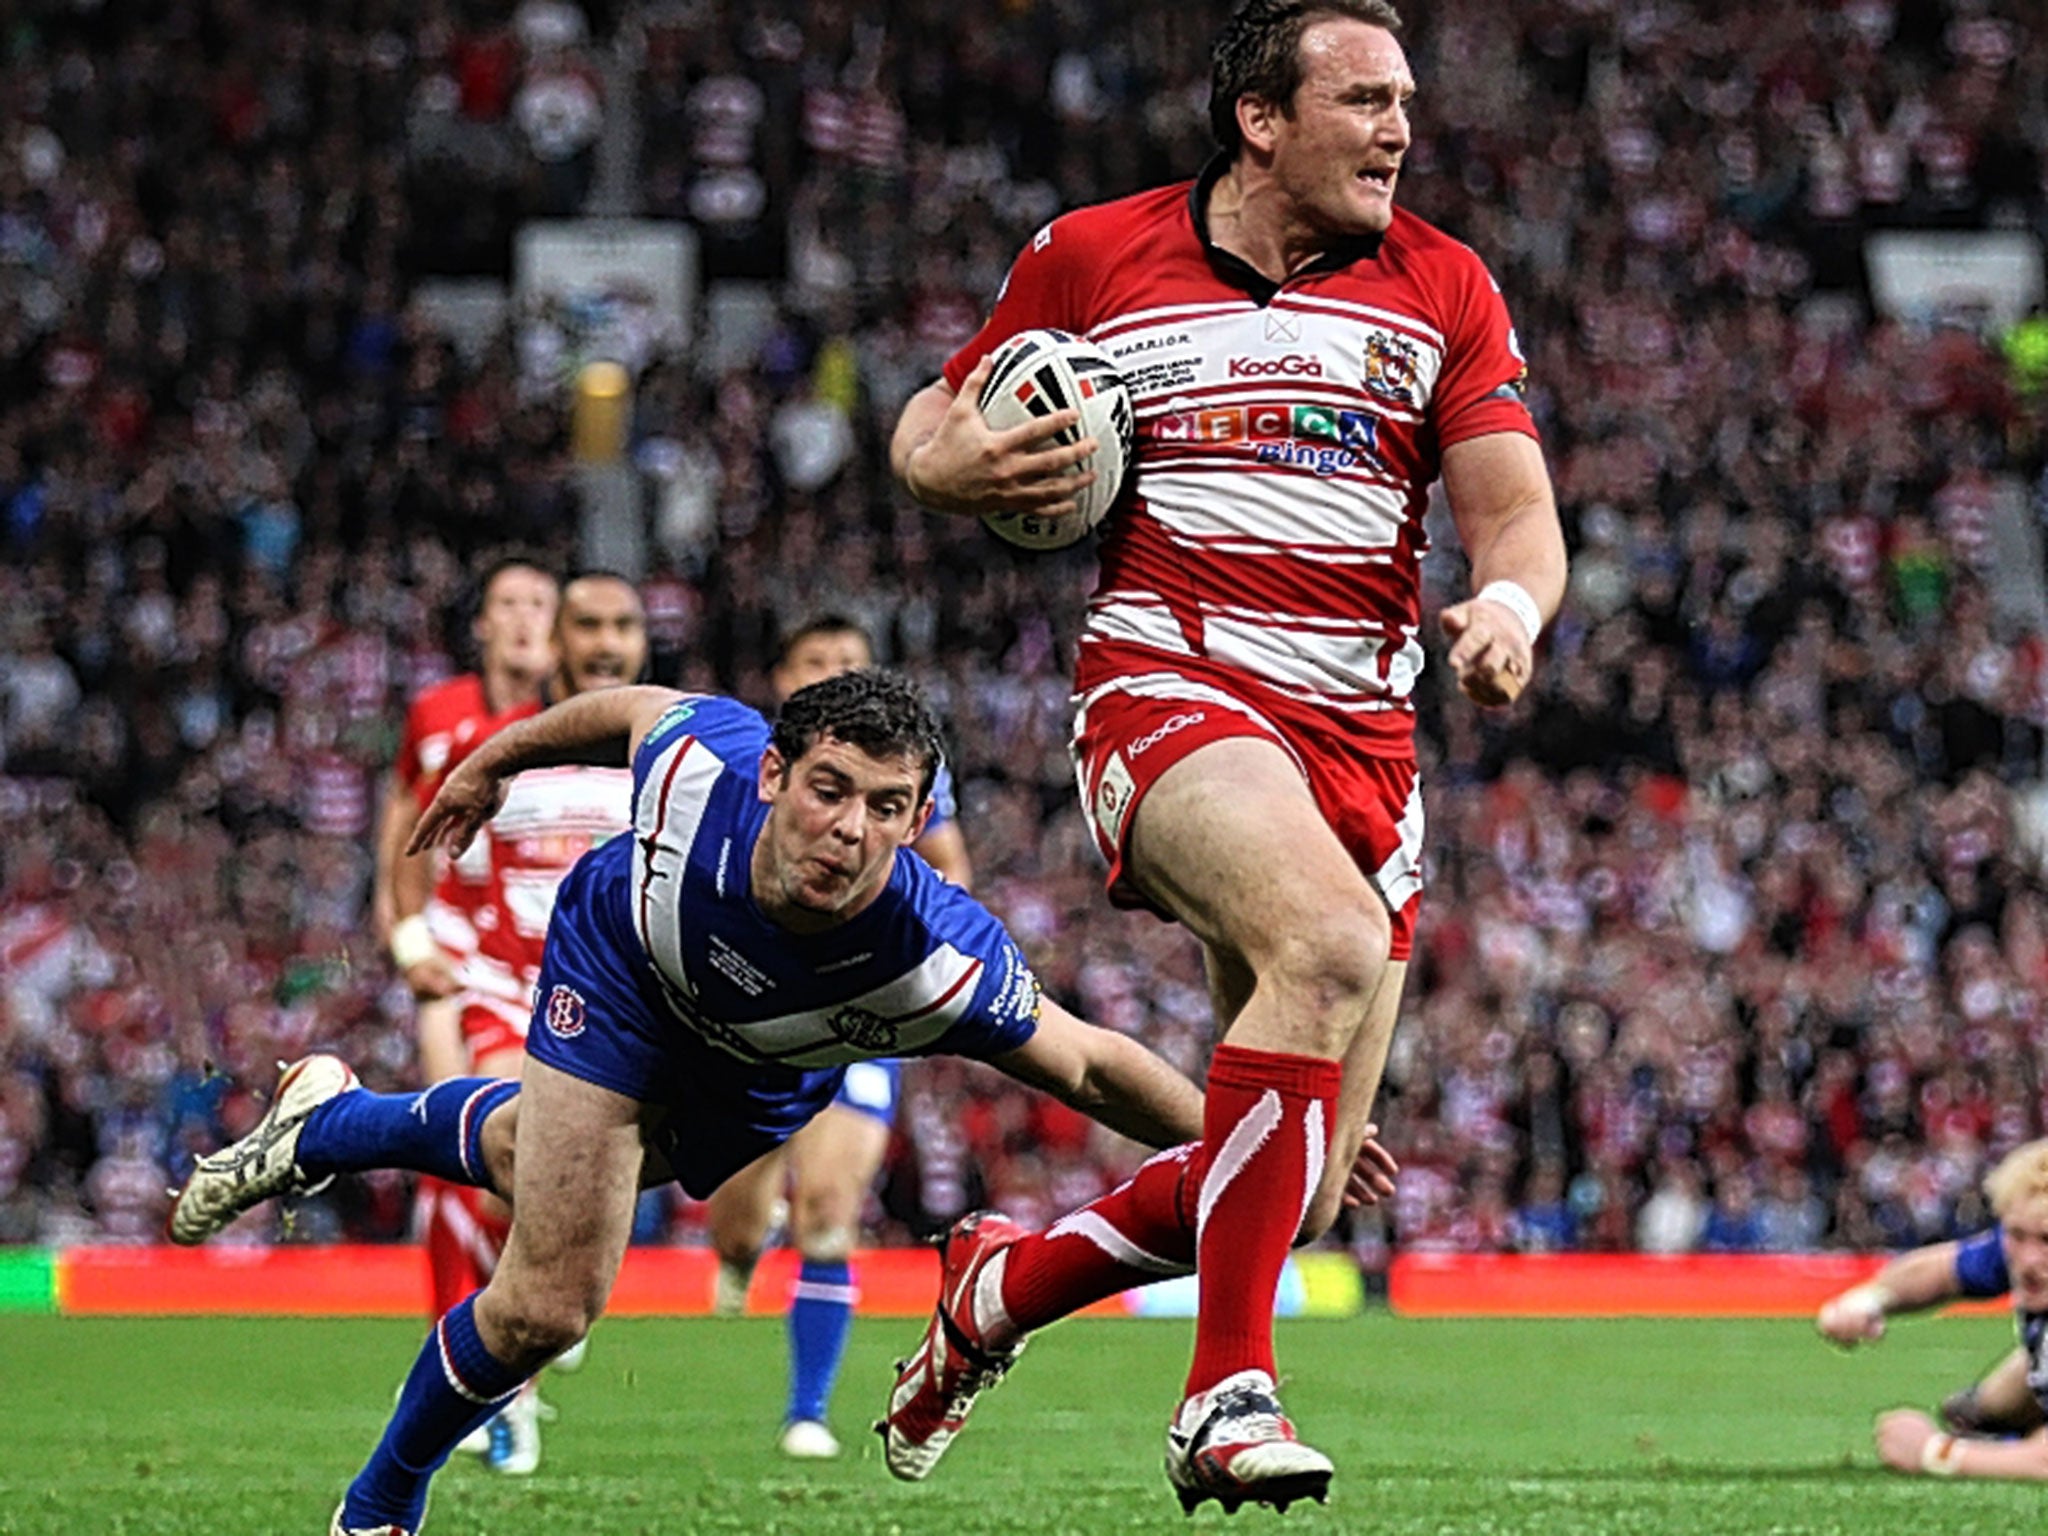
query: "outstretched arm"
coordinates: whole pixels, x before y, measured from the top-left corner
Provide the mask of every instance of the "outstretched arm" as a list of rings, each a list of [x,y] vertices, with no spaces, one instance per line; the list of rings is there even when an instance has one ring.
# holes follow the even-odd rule
[[[378,825],[373,886],[373,922],[379,940],[389,948],[395,964],[417,1000],[451,997],[460,987],[452,965],[429,932],[425,912],[432,889],[434,867],[431,858],[409,855],[404,851],[422,813],[412,790],[395,771],[389,778]]]
[[[1012,1077],[1045,1092],[1103,1124],[1146,1145],[1162,1148],[1200,1139],[1202,1128],[1202,1093],[1188,1078],[1142,1045],[1118,1032],[1085,1022],[1047,998],[1041,1000],[1037,1030],[1022,1047],[992,1059],[992,1064]]]
[[[1967,1434],[2024,1434],[2044,1426],[2044,1410],[2028,1384],[2029,1358],[2025,1346],[2015,1346],[1979,1380],[1945,1399],[1938,1414],[1950,1431]]]
[[[1846,1347],[1882,1337],[1888,1316],[1920,1310],[1960,1296],[1963,1290],[1956,1271],[1958,1243],[1945,1242],[1910,1251],[1889,1261],[1873,1279],[1848,1289],[1827,1301],[1816,1316],[1816,1327],[1827,1338]]]
[[[632,749],[666,710],[686,696],[671,689],[648,686],[621,686],[578,695],[491,736],[452,771],[414,829],[407,851],[415,854],[440,844],[459,854],[501,805],[506,781],[527,769],[567,765],[618,766],[631,762]]]
[[[1878,1416],[1875,1434],[1878,1453],[1886,1465],[1896,1471],[1948,1476],[2036,1480],[2048,1480],[2048,1429],[2037,1430],[2018,1440],[2002,1441],[1961,1438],[1941,1431],[1929,1416],[1917,1410],[1899,1409]]]
[[[992,1064],[1016,1079],[1048,1093],[1104,1125],[1146,1145],[1162,1148],[1200,1139],[1202,1132],[1202,1095],[1200,1089],[1167,1062],[1131,1038],[1080,1019],[1049,999],[1042,999],[1037,1031],[1023,1047],[992,1060]],[[1398,1165],[1377,1140],[1377,1126],[1367,1124],[1344,1194],[1345,1205],[1375,1204],[1392,1195]]]

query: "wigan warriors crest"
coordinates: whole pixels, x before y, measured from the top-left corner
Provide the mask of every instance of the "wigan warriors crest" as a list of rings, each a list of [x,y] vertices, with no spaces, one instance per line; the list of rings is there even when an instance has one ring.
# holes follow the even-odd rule
[[[1394,402],[1411,407],[1416,403],[1416,387],[1419,371],[1419,359],[1415,345],[1404,338],[1383,330],[1374,330],[1367,337],[1364,359],[1364,382],[1368,391]]]

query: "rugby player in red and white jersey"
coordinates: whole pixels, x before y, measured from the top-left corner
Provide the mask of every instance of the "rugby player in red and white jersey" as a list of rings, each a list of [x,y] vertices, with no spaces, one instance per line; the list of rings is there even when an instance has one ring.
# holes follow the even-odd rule
[[[502,803],[476,841],[488,847],[487,895],[475,912],[476,946],[457,966],[460,1032],[469,1076],[519,1079],[547,932],[560,883],[583,853],[631,827],[632,778],[627,767],[559,766],[528,771],[510,780]],[[648,658],[645,612],[636,587],[619,575],[597,572],[575,576],[563,585],[554,633],[556,666],[545,697],[549,703],[638,680]],[[538,1400],[531,1380],[484,1431],[481,1449],[494,1469],[518,1476],[533,1472],[539,1461]],[[510,1210],[498,1197],[483,1194],[472,1209],[476,1219],[466,1237],[480,1285],[488,1281],[509,1234]],[[479,735],[451,751],[444,772],[450,772],[488,738]]]
[[[1415,83],[1385,0],[1245,0],[1217,39],[1211,114],[1221,152],[1196,180],[1059,217],[1020,254],[984,329],[906,406],[892,440],[892,468],[927,507],[970,514],[1070,511],[1091,442],[1048,447],[1043,433],[1077,418],[991,432],[976,406],[994,348],[1021,329],[1050,326],[1093,338],[1117,360],[1133,395],[1138,437],[1125,500],[1109,521],[1078,663],[1074,752],[1087,814],[1110,867],[1111,898],[1176,917],[1204,941],[1222,1034],[1208,1078],[1203,1141],[1150,1163],[1129,1185],[1035,1237],[984,1214],[949,1235],[939,1317],[897,1385],[886,1427],[892,1471],[922,1477],[1028,1329],[1101,1295],[1194,1267],[1202,1277],[1194,1362],[1168,1436],[1168,1474],[1186,1507],[1324,1496],[1332,1464],[1298,1439],[1275,1398],[1271,1317],[1288,1247],[1327,1229],[1347,1192],[1398,1009],[1421,883],[1422,811],[1413,753],[1411,690],[1422,663],[1419,565],[1428,487],[1441,476],[1476,592],[1440,615],[1457,684],[1479,705],[1510,704],[1530,679],[1535,642],[1564,591],[1566,557],[1544,461],[1520,391],[1524,367],[1501,295],[1474,252],[1394,205]]]
[[[460,870],[427,857],[409,858],[402,853],[421,812],[432,799],[454,758],[505,725],[537,712],[555,660],[552,636],[559,596],[555,578],[524,558],[510,558],[493,565],[483,580],[481,605],[472,630],[480,651],[478,671],[456,676],[423,690],[409,705],[399,749],[380,813],[372,907],[376,930],[417,999],[424,1003],[450,998],[459,989],[454,967],[475,948],[474,914],[488,881],[486,856]],[[446,1022],[422,1023],[421,1054],[424,1075],[432,1082],[465,1070],[451,1010],[444,1010]]]
[[[472,630],[479,652],[478,669],[423,689],[410,706],[379,820],[372,908],[376,929],[416,999],[417,1045],[422,1079],[427,1084],[466,1074],[470,1065],[461,1034],[458,968],[477,952],[477,914],[491,896],[488,840],[484,837],[453,862],[434,854],[409,859],[402,853],[417,821],[456,758],[501,728],[536,713],[555,662],[553,635],[559,598],[557,580],[527,559],[513,556],[494,563],[483,578],[481,603]],[[415,1212],[429,1261],[432,1312],[438,1317],[484,1283],[494,1219],[480,1191],[421,1178]]]
[[[512,779],[503,805],[488,823],[489,895],[477,913],[476,949],[459,965],[461,1025],[471,1075],[518,1076],[550,917],[561,880],[585,851],[631,826],[629,770],[575,766],[534,770]],[[575,576],[563,587],[554,638],[557,660],[548,702],[638,680],[648,656],[645,615],[638,592],[628,580],[608,572]],[[485,739],[481,736],[450,753],[450,770]]]

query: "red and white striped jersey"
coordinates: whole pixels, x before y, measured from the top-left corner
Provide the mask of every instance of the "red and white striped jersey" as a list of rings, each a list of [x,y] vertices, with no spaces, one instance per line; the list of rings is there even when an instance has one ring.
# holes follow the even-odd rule
[[[452,765],[496,731],[539,712],[538,700],[525,701],[495,715],[489,709],[481,676],[468,672],[424,689],[409,706],[394,772],[422,809],[430,803]],[[489,829],[483,831],[461,857],[443,863],[427,915],[435,939],[458,964],[477,950],[479,915],[491,905],[493,874]]]
[[[1495,432],[1536,433],[1519,391],[1525,368],[1501,294],[1472,250],[1401,210],[1385,235],[1337,249],[1278,285],[1206,239],[1204,212],[1220,159],[1200,179],[1069,213],[1045,227],[1017,260],[986,324],[948,363],[944,377],[956,391],[974,364],[1019,330],[1048,326],[1088,336],[1116,359],[1131,391],[1138,433],[1125,499],[1105,524],[1099,580],[1080,648],[1078,692],[1136,672],[1170,670],[1246,677],[1305,703],[1345,713],[1370,749],[1405,756],[1412,737],[1411,689],[1424,660],[1419,637],[1423,512],[1446,445]]]
[[[529,1014],[559,885],[575,863],[593,847],[632,828],[633,779],[629,769],[570,766],[525,771],[509,781],[505,801],[477,840],[489,848],[490,874],[487,897],[475,913],[476,951],[458,964],[458,975],[471,1000],[523,1027]],[[451,769],[467,752],[459,750],[450,760]]]

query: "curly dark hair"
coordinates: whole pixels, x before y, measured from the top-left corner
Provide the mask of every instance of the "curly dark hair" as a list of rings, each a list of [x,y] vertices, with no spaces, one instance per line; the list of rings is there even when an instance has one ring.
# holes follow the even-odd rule
[[[1302,81],[1300,46],[1302,34],[1316,21],[1338,17],[1359,20],[1398,34],[1403,20],[1390,0],[1242,0],[1212,44],[1212,92],[1209,110],[1213,135],[1225,154],[1235,156],[1243,143],[1235,112],[1239,98],[1246,95],[1289,108]]]
[[[865,668],[843,673],[797,690],[783,704],[773,725],[773,744],[788,765],[797,762],[821,737],[830,736],[878,758],[905,755],[923,762],[918,804],[928,799],[944,752],[939,721],[919,688],[902,674],[876,668]]]

